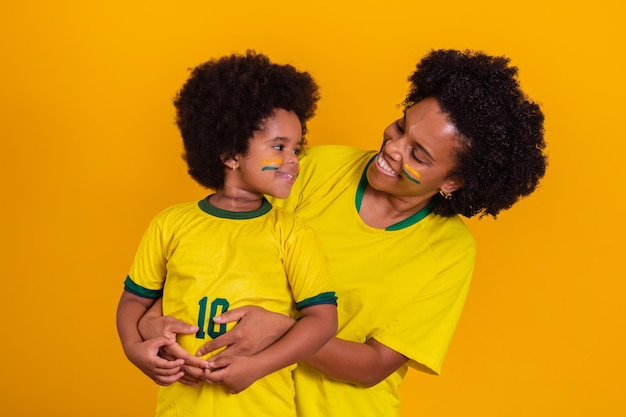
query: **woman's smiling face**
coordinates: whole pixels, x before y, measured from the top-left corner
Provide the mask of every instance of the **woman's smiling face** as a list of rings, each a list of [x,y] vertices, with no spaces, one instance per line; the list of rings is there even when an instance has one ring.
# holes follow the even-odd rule
[[[441,111],[438,101],[433,98],[427,98],[407,109],[403,118],[395,121],[384,131],[384,140],[381,150],[367,171],[368,184],[375,190],[405,199],[413,197],[420,201],[425,201],[441,190],[446,193],[453,192],[463,184],[459,178],[448,178],[448,173],[454,168],[456,151],[460,148],[458,130],[448,119],[447,115]]]

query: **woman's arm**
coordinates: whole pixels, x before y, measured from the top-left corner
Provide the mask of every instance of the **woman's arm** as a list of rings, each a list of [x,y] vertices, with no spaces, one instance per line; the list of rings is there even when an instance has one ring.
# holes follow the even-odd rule
[[[331,378],[365,386],[372,386],[382,381],[406,362],[407,358],[373,339],[370,339],[364,343],[353,342],[333,337],[316,353],[304,361],[323,374]],[[261,351],[266,343],[275,341],[294,325],[295,321],[289,317],[267,311],[259,307],[248,306],[227,311],[213,319],[218,323],[239,322],[233,329],[216,339],[208,343],[201,348],[199,354],[205,354],[211,351],[226,346],[230,347],[215,357],[217,359],[224,355],[250,355]]]
[[[406,357],[373,339],[369,339],[364,343],[353,342],[333,337],[325,346],[312,356],[306,359],[305,362],[328,377],[346,382],[357,384],[366,387],[370,387],[379,383],[407,362]]]
[[[368,387],[379,383],[405,363],[407,358],[373,339],[361,343],[348,341],[333,337],[318,352],[304,361],[328,377]],[[231,356],[253,355],[265,349],[285,334],[297,322],[290,317],[268,311],[258,306],[246,306],[226,311],[213,319],[217,323],[239,322],[236,326],[228,332],[206,344],[199,350],[198,357],[212,351],[227,346],[229,347],[213,359],[217,360],[226,355]],[[174,333],[194,333],[198,328],[170,317],[161,317],[160,306],[155,306],[148,311],[139,326],[143,337],[151,337]],[[184,371],[198,379],[206,379],[204,363],[200,368],[185,364]],[[179,357],[194,357],[183,350]],[[168,354],[172,355],[172,350],[168,349]]]

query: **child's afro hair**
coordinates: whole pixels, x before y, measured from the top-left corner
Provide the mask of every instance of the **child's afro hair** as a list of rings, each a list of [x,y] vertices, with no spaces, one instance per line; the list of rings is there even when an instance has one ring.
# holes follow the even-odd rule
[[[234,54],[211,60],[195,67],[174,100],[177,116],[176,120],[184,143],[184,158],[188,166],[188,172],[199,184],[212,189],[221,189],[224,183],[224,165],[223,161],[237,154],[245,154],[248,149],[249,140],[255,132],[262,129],[264,120],[272,116],[276,109],[292,111],[299,117],[302,127],[302,147],[305,145],[306,122],[314,115],[319,97],[318,86],[308,73],[299,71],[292,66],[272,63],[267,56],[249,50],[243,55]]]

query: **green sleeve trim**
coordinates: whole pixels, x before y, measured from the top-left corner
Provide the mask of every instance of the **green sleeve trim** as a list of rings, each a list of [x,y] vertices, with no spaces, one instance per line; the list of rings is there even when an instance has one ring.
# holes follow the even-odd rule
[[[297,303],[295,309],[300,310],[311,306],[325,304],[330,304],[337,305],[337,297],[334,292],[326,292],[316,295],[318,296],[311,297]]]
[[[145,288],[133,282],[131,278],[127,275],[124,285],[124,289],[129,292],[135,295],[146,298],[153,299],[157,299],[162,295],[163,291],[162,289],[158,290],[153,290]]]

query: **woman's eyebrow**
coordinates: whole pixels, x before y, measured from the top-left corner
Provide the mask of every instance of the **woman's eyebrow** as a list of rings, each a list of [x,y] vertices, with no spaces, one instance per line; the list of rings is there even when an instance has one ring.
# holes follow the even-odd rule
[[[414,142],[416,147],[420,149],[422,152],[426,154],[426,156],[434,162],[436,162],[436,160],[427,150],[427,149],[418,142]]]
[[[436,162],[436,159],[429,153],[425,147],[418,142],[417,141],[413,141],[417,148],[419,148],[428,158],[434,162]],[[406,121],[407,116],[407,112],[405,110],[403,113],[403,119],[404,129],[406,132],[407,123],[407,119]]]

